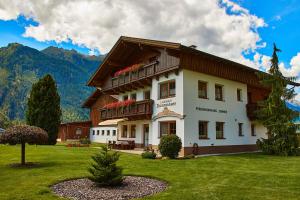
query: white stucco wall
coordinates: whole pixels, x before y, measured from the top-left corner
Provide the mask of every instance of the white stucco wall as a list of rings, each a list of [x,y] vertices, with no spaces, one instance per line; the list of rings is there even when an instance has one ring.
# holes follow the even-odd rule
[[[135,141],[136,144],[143,144],[143,136],[144,124],[148,124],[149,126],[149,144],[152,144],[152,139],[150,136],[152,132],[152,128],[151,121],[149,120],[138,120],[136,121],[125,121],[118,123],[118,129],[119,131],[118,136],[118,140],[131,140]],[[136,125],[136,136],[135,138],[131,138],[129,137],[131,129],[131,125]],[[122,137],[123,125],[127,125],[127,137]]]
[[[183,90],[183,75],[182,71],[180,71],[177,76],[175,73],[171,73],[167,76],[169,77],[161,76],[160,76],[158,80],[154,79],[152,81],[151,99],[154,99],[153,116],[155,116],[164,109],[164,106],[160,106],[165,103],[168,102],[175,105],[167,106],[169,110],[173,111],[181,115],[183,115],[183,97],[184,99]],[[184,120],[176,117],[164,117],[152,121],[152,144],[154,145],[158,145],[160,140],[159,135],[160,126],[159,128],[159,122],[163,121],[167,121],[176,120],[176,133],[181,139],[183,143],[184,141]],[[169,80],[175,80],[176,88],[176,93],[175,97],[171,98],[163,99],[159,99],[159,84]]]
[[[104,143],[108,143],[109,139],[111,141],[116,141],[117,139],[117,137],[118,131],[116,126],[103,126],[99,127],[94,127],[90,128],[90,138],[91,142]],[[116,132],[116,136],[113,136],[113,130],[117,131]],[[108,129],[110,131],[110,135],[108,137],[107,133]],[[104,137],[102,134],[102,130],[104,130]],[[93,130],[95,131],[95,135],[93,135]],[[97,131],[99,131],[99,135],[97,135]]]
[[[251,136],[251,123],[248,118],[246,113],[247,95],[247,85],[221,78],[187,70],[183,70],[183,91],[184,101],[183,103],[186,116],[184,120],[184,146],[187,147],[191,146],[196,142],[199,146],[224,145],[232,145],[255,144],[258,138],[265,137],[266,130],[262,125],[256,124],[255,126],[256,132],[256,136]],[[199,139],[198,132],[198,120],[208,121],[208,139]],[[198,98],[198,81],[200,80],[208,83],[208,99],[204,99]],[[224,129],[224,137],[227,139],[216,139],[215,123],[218,122],[225,122]],[[220,84],[224,86],[224,101],[215,101],[215,84]],[[228,111],[225,113],[203,111],[196,110],[197,107]],[[238,136],[238,123],[243,123],[243,132],[244,136]],[[237,89],[242,89],[242,102],[237,101]]]

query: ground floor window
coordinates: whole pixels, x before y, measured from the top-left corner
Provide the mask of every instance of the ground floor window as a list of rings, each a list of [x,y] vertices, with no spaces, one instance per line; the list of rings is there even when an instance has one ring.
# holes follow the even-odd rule
[[[224,139],[224,122],[216,122],[216,139]]]
[[[107,136],[110,136],[110,130],[107,130]]]
[[[253,124],[251,124],[251,136],[256,136],[255,129],[255,125]]]
[[[99,135],[99,132],[101,131],[97,130],[97,135]]]
[[[176,134],[176,121],[162,121],[164,122],[160,122],[160,137],[165,135],[172,134]]]
[[[115,136],[116,136],[116,130],[113,130],[113,131],[112,135]]]
[[[135,138],[136,136],[136,125],[131,125],[130,134],[130,138]]]
[[[93,129],[92,134],[95,135],[95,130],[94,131]]]
[[[199,139],[207,139],[208,137],[208,121],[199,121]]]
[[[238,123],[238,130],[239,136],[243,136],[243,123]]]
[[[101,133],[102,136],[104,136],[104,130],[102,130]]]
[[[127,125],[123,125],[122,130],[121,136],[124,138],[127,138]]]

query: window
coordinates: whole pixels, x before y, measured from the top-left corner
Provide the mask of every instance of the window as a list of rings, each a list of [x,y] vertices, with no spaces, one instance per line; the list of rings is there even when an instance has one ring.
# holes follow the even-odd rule
[[[81,135],[82,133],[82,129],[81,128],[77,128],[75,132],[76,135]]]
[[[243,136],[243,123],[238,123],[238,130],[239,136]]]
[[[136,136],[136,125],[131,125],[130,136],[130,138],[135,138]]]
[[[104,132],[106,131],[102,130],[101,133],[102,136],[104,136]]]
[[[255,131],[256,133],[255,129],[255,125],[253,124],[251,124],[251,136],[256,136],[256,134]]]
[[[166,122],[160,122],[160,137],[165,135],[172,134],[176,134],[176,121],[168,121]]]
[[[208,122],[206,121],[199,121],[199,139],[207,139],[208,137]]]
[[[98,129],[97,131],[97,135],[99,135],[100,131]]]
[[[216,122],[216,139],[225,139],[224,136],[224,122]]]
[[[206,82],[198,81],[198,97],[201,98],[207,99],[208,98],[207,95],[207,84]]]
[[[149,100],[150,98],[150,91],[145,91],[144,94],[144,100]]]
[[[215,85],[215,100],[219,101],[223,101],[223,86],[221,85]]]
[[[124,95],[123,97],[123,101],[129,100],[128,99],[128,95]]]
[[[169,81],[162,83],[159,85],[160,89],[159,88],[160,94],[160,99],[172,97],[175,97],[176,91],[176,89],[175,80],[171,80],[173,81]]]
[[[237,89],[237,101],[242,101],[242,90],[241,89]]]
[[[136,93],[131,94],[131,97],[129,97],[133,100],[136,100]]]
[[[123,125],[122,130],[122,134],[120,135],[124,138],[127,138],[127,125]]]
[[[113,130],[113,131],[112,135],[115,136],[116,136],[116,130]]]
[[[95,130],[93,130],[92,134],[95,135]]]
[[[110,136],[110,130],[107,130],[107,136]]]

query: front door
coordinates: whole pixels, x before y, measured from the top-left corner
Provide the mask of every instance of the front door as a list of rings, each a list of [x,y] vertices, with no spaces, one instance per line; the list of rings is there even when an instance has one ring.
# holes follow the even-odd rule
[[[144,146],[144,147],[148,147],[149,143],[149,124],[144,124],[144,126],[143,131],[144,131],[143,135],[144,141],[143,140]]]

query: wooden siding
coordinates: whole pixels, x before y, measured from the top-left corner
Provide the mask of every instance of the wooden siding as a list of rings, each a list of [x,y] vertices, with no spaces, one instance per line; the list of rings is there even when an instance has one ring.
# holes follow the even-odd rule
[[[78,139],[83,138],[89,138],[89,132],[91,125],[91,121],[87,121],[85,122],[73,122],[69,123],[61,124],[59,128],[58,137],[62,141]],[[76,134],[76,130],[79,129],[81,130],[81,134],[79,135]]]
[[[184,52],[181,54],[180,63],[180,67],[186,69],[203,73],[219,77],[230,80],[241,82],[250,85],[258,87],[262,87],[256,74],[255,75],[255,71],[251,70],[244,69],[240,67],[233,66],[233,64],[222,62],[199,54],[185,53]]]
[[[115,93],[122,92],[129,90],[133,90],[139,87],[143,87],[151,85],[151,79],[156,76],[179,68],[179,59],[177,51],[172,51],[164,49],[153,49],[148,51],[142,50],[134,56],[131,56],[127,59],[132,60],[130,64],[140,63],[144,63],[146,65],[139,69],[135,74],[131,72],[124,75],[121,75],[117,77],[113,77],[113,75],[116,71],[121,68],[116,68],[116,70],[112,71],[104,80],[102,84],[102,91]],[[149,60],[155,56],[155,61]],[[124,62],[123,67],[127,66]]]
[[[101,108],[105,105],[109,103],[115,102],[118,100],[108,95],[103,94],[101,95],[100,95],[93,105],[90,108],[90,120],[92,121],[92,125],[93,127],[98,126],[99,123],[105,119],[101,119],[100,115],[100,111],[99,109]]]

